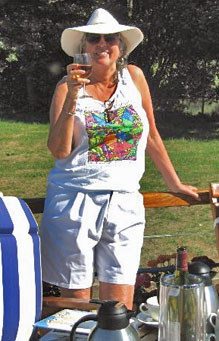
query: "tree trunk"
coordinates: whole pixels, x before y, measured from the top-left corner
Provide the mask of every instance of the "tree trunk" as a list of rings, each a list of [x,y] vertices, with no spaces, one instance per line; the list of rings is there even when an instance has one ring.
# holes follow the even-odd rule
[[[127,0],[127,9],[128,17],[131,18],[132,18],[133,12],[133,0]]]
[[[203,94],[202,99],[201,112],[201,114],[204,114],[205,102],[205,97]]]

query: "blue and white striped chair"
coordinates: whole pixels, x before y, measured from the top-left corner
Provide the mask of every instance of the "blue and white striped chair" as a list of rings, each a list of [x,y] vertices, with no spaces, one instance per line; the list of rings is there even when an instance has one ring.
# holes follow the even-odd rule
[[[37,231],[37,224],[28,206],[22,199],[6,196],[0,197],[0,340],[5,341],[28,341],[33,333],[33,326],[34,322],[39,320],[41,315],[42,301],[41,266],[40,263],[40,248],[39,237]]]

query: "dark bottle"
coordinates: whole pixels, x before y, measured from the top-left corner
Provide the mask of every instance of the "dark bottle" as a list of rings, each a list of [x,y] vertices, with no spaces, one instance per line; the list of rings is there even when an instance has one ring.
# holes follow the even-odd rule
[[[189,276],[188,267],[188,252],[186,247],[179,247],[177,248],[176,261],[176,268],[174,273],[175,277],[175,284],[182,285],[188,283],[188,274]]]

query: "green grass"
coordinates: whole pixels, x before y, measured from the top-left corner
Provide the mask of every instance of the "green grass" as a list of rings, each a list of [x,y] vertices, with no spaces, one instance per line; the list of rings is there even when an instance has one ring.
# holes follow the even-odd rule
[[[174,237],[145,239],[142,254],[141,263],[142,267],[147,265],[148,260],[157,258],[161,254],[172,254],[175,250],[177,245],[188,245],[190,258],[197,256],[206,255],[218,262],[218,257],[215,245],[215,240],[210,205],[200,205],[189,207],[159,208],[146,210],[146,217],[147,221],[145,235],[160,235],[165,234],[174,235]],[[185,183],[195,186],[199,189],[208,189],[211,182],[219,182],[219,173],[218,140],[203,141],[199,140],[170,139],[165,141],[166,147],[176,170],[181,180]],[[169,191],[165,185],[162,178],[149,158],[147,156],[146,161],[146,171],[141,183],[142,190],[149,191]]]
[[[11,195],[21,197],[40,197],[45,196],[47,183],[47,177],[49,170],[54,166],[54,159],[50,154],[46,147],[48,131],[49,127],[48,124],[35,124],[0,121],[0,190],[6,195]],[[169,254],[174,253],[177,245],[188,245],[190,258],[194,256],[206,255],[218,262],[218,257],[215,244],[210,205],[203,205],[186,208],[165,208],[147,209],[146,214],[147,221],[145,235],[146,236],[143,247],[141,261],[141,266],[147,266],[147,262],[161,254]],[[169,154],[176,170],[182,181],[185,183],[193,185],[201,189],[208,189],[211,182],[219,182],[219,176],[218,139],[203,140],[179,138],[173,139],[171,138],[164,141]],[[146,170],[141,182],[141,191],[166,191],[169,189],[165,185],[161,176],[154,166],[150,159],[146,156]],[[172,237],[160,238],[147,238],[155,235],[159,236],[166,234],[172,235]],[[37,221],[40,222],[41,215],[36,215]]]
[[[38,124],[31,124],[0,121],[0,147],[0,189],[4,194],[25,197],[39,197],[45,195],[46,185],[46,180],[49,169],[53,167],[54,163],[54,159],[50,154],[46,147],[48,131],[48,125]]]

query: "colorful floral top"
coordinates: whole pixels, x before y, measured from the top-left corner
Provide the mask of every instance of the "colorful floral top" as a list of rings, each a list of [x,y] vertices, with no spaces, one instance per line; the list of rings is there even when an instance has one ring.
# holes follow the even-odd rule
[[[119,77],[117,88],[110,100],[104,103],[91,97],[83,98],[81,89],[78,98],[74,123],[74,147],[72,153],[68,158],[60,160],[56,160],[55,168],[50,172],[48,180],[51,184],[68,189],[103,190],[134,191],[139,189],[139,182],[145,170],[145,152],[148,133],[149,129],[147,117],[142,105],[142,98],[131,78],[128,69],[124,69]]]

